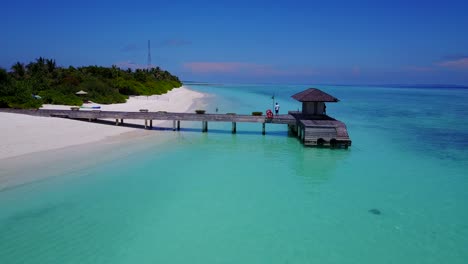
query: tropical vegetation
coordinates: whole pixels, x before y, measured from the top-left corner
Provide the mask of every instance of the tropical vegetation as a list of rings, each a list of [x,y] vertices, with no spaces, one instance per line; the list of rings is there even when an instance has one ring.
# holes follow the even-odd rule
[[[25,64],[18,62],[11,67],[10,71],[0,68],[0,107],[15,108],[37,108],[44,104],[82,105],[84,101],[90,101],[101,104],[122,103],[131,95],[144,95],[163,94],[174,88],[180,87],[182,84],[177,77],[158,67],[148,69],[124,70],[114,66],[110,67],[90,66],[76,68],[71,66],[67,68],[58,67],[55,60],[39,57],[36,61]],[[86,96],[75,95],[80,90],[86,91]]]

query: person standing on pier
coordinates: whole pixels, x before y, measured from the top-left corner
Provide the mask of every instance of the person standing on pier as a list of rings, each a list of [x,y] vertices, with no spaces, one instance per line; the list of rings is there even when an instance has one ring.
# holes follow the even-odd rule
[[[275,114],[278,115],[280,107],[277,101],[274,108],[275,110]]]

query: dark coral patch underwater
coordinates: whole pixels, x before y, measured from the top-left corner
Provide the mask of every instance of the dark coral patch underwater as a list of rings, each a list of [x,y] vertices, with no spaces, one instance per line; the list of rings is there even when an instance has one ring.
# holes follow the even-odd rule
[[[378,209],[373,208],[373,209],[368,210],[369,213],[376,215],[381,215],[381,211]]]

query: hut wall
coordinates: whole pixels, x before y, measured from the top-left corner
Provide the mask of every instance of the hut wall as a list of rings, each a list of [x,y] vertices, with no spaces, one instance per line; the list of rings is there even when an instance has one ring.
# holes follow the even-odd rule
[[[325,103],[323,102],[303,102],[302,108],[302,112],[303,114],[316,115],[320,115],[324,113],[324,109]]]
[[[317,114],[324,114],[325,107],[325,103],[323,102],[318,102],[317,105]]]
[[[302,113],[305,114],[314,114],[315,110],[315,102],[303,102],[302,107]]]

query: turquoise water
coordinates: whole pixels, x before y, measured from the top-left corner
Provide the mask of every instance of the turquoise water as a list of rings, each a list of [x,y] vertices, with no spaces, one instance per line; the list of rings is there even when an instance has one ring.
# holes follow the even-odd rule
[[[319,87],[341,99],[340,103],[328,105],[327,112],[346,123],[354,145],[348,150],[303,148],[295,138],[288,137],[284,126],[267,125],[267,135],[262,137],[260,124],[238,124],[238,135],[230,135],[230,124],[210,124],[209,134],[200,133],[200,124],[182,124],[182,130],[176,137],[165,144],[143,148],[138,151],[51,178],[0,192],[0,263],[325,263],[466,263],[468,243],[468,129],[467,114],[468,90],[329,86]],[[207,111],[246,113],[271,108],[273,92],[281,106],[281,111],[296,110],[301,106],[289,97],[307,86],[240,85],[192,86],[196,90],[212,94]],[[371,214],[370,209],[378,209],[382,214]]]

